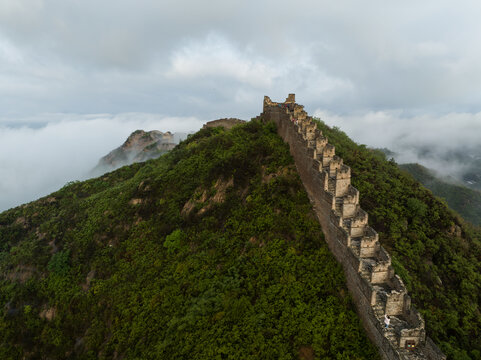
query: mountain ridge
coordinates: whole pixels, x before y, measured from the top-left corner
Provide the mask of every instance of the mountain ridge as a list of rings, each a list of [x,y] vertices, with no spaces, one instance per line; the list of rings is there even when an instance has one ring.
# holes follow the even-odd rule
[[[481,191],[465,186],[457,181],[446,181],[438,176],[435,172],[419,164],[400,164],[399,167],[411,175],[437,196],[443,199],[447,202],[448,206],[459,214],[464,219],[477,226],[481,226]]]
[[[72,183],[46,198],[0,213],[0,297],[4,309],[0,322],[3,337],[0,349],[3,358],[46,356],[87,358],[122,357],[166,358],[173,353],[185,357],[211,358],[225,353],[222,348],[240,352],[242,338],[252,352],[243,357],[274,356],[296,357],[369,358],[377,356],[360,330],[357,316],[339,304],[351,303],[337,271],[340,267],[324,256],[325,248],[310,259],[302,257],[319,248],[322,239],[302,187],[281,168],[289,164],[288,148],[281,144],[274,127],[254,121],[226,132],[218,128],[201,130],[164,157],[124,167],[96,179]],[[392,255],[392,263],[425,319],[428,332],[450,359],[479,359],[481,346],[479,341],[480,245],[480,234],[451,214],[442,203],[381,155],[354,143],[342,132],[318,121],[318,126],[351,168],[354,186],[360,190],[362,207],[370,213],[369,221],[379,232],[379,239]],[[294,328],[299,337],[291,338],[289,322],[315,313],[307,322],[300,321]],[[318,309],[292,313],[291,307],[301,302]],[[266,314],[290,320],[282,326],[265,318]],[[162,323],[161,330],[147,332],[143,324],[155,327]],[[190,201],[193,211],[184,217],[182,210]],[[213,201],[219,189],[224,202]],[[219,228],[229,230],[228,237],[216,232]],[[235,317],[233,313],[248,313],[249,317]],[[172,313],[167,322],[162,313]],[[208,329],[204,336],[194,331]],[[234,188],[228,185],[232,175]],[[314,266],[306,273],[305,265]],[[215,327],[220,322],[227,328]],[[233,253],[235,258],[223,259]]]
[[[374,359],[379,357],[363,331],[348,295],[341,269],[327,249],[285,144],[278,137],[273,126],[251,122],[226,131],[221,128],[202,129],[161,158],[124,167],[95,179],[72,183],[47,197],[0,214],[0,275],[0,299],[6,307],[0,318],[0,355],[5,359],[46,357],[87,359],[102,358],[182,358],[211,359],[215,357],[262,358],[311,359],[315,357]]]
[[[481,231],[464,222],[450,210],[428,190],[410,176],[402,172],[392,159],[388,161],[383,153],[356,144],[343,132],[336,128],[330,128],[319,120],[318,127],[336,148],[336,152],[351,166],[353,184],[362,194],[360,201],[362,206],[369,214],[369,222],[378,232],[381,243],[391,253],[393,265],[404,281],[415,303],[425,319],[428,332],[450,359],[479,359],[481,355],[481,345],[477,333],[481,327],[480,321],[481,261]]]

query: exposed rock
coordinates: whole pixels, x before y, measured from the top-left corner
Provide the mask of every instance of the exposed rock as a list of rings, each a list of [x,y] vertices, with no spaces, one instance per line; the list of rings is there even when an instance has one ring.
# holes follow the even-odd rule
[[[462,231],[460,227],[460,226],[453,224],[450,229],[449,232],[450,234],[455,236],[457,237],[461,237],[462,235]]]
[[[27,221],[25,217],[20,217],[16,219],[15,222],[16,225],[20,225],[25,228],[27,228]]]
[[[234,186],[234,181],[232,176],[229,180],[225,181],[218,179],[214,187],[217,193],[213,196],[212,201],[215,203],[220,203],[225,201],[226,192],[228,188]]]
[[[55,239],[53,239],[47,244],[49,245],[51,249],[51,253],[54,254],[58,251],[58,248],[55,243]]]
[[[221,203],[225,201],[227,189],[234,185],[234,180],[232,176],[229,180],[218,179],[212,189],[209,190],[200,188],[195,191],[194,196],[185,203],[181,213],[184,216],[189,216],[192,212],[198,205],[202,205],[202,207],[197,213],[197,215],[201,215],[211,209],[213,205],[217,203]],[[214,193],[214,195],[209,198],[209,193]]]
[[[49,308],[46,306],[45,305],[43,309],[39,314],[40,318],[45,319],[49,321],[51,321],[55,318],[56,314],[57,311],[55,307],[51,307]]]
[[[313,348],[309,346],[302,346],[299,350],[299,358],[302,360],[314,360],[315,358],[315,354]]]
[[[35,233],[37,237],[39,240],[43,240],[46,237],[47,233],[41,233],[38,227],[36,230],[36,233]]]
[[[148,179],[141,182],[138,187],[138,190],[143,192],[147,192],[151,190],[151,186],[148,184],[148,180],[151,180],[149,179]]]
[[[263,247],[265,244],[265,242],[264,241],[260,241],[255,237],[253,236],[248,240],[250,244],[255,245],[259,247]]]
[[[142,203],[143,201],[142,199],[136,198],[135,199],[131,199],[129,202],[129,204],[133,205],[137,205]]]
[[[174,139],[174,135],[170,132],[163,132],[155,130],[151,131],[135,130],[122,145],[105,156],[101,158],[97,166],[91,172],[96,175],[113,170],[122,166],[155,158],[173,149],[176,145],[177,140]]]
[[[96,273],[95,270],[91,270],[87,275],[85,282],[86,283],[81,284],[81,286],[84,291],[88,291],[89,287],[90,289],[90,284],[92,280],[95,276]]]
[[[190,215],[190,214],[195,207],[196,203],[193,199],[189,199],[184,205],[181,211],[181,215],[186,216]]]
[[[11,281],[17,281],[21,283],[25,283],[26,281],[32,277],[36,270],[35,267],[31,266],[23,265],[18,265],[15,269],[15,270],[7,274],[7,279]]]

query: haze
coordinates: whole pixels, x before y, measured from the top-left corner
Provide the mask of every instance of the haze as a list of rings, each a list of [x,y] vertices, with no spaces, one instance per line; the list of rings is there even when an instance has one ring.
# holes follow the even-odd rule
[[[441,153],[455,147],[476,148],[479,144],[481,116],[481,48],[479,44],[481,3],[476,1],[406,1],[402,2],[368,1],[300,1],[294,2],[272,1],[178,1],[118,0],[114,1],[2,0],[0,4],[0,211],[33,199],[63,186],[66,182],[84,178],[100,157],[121,144],[135,129],[194,132],[206,121],[223,117],[250,118],[260,113],[264,94],[281,101],[292,91],[310,113],[319,115],[330,125],[338,126],[354,139],[368,145],[392,148],[408,159],[411,145],[426,144]],[[457,164],[437,164],[447,169]]]

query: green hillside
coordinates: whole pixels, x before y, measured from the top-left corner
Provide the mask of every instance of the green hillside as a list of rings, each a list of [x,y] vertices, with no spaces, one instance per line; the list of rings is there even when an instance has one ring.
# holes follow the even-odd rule
[[[378,359],[377,352],[365,336],[346,288],[342,270],[328,250],[286,146],[276,134],[274,127],[253,121],[227,132],[219,128],[202,130],[159,159],[132,165],[89,181],[72,183],[47,197],[0,214],[0,359],[70,358],[88,359]]]
[[[418,164],[401,164],[400,168],[410,173],[413,177],[436,195],[442,198],[447,202],[448,206],[457,212],[466,220],[478,226],[481,226],[481,192],[476,190],[471,189],[465,186],[453,184],[443,181],[437,177],[428,169]]]
[[[409,175],[399,169],[395,162],[386,160],[384,154],[380,151],[369,150],[365,146],[356,144],[337,128],[330,128],[318,120],[319,127],[336,148],[336,152],[352,170],[352,183],[360,191],[362,208],[368,212],[370,225],[379,232],[381,242],[392,255],[396,271],[404,280],[415,305],[422,313],[426,321],[427,332],[448,356],[449,359],[481,359],[481,232],[464,223],[429,191],[422,186]]]

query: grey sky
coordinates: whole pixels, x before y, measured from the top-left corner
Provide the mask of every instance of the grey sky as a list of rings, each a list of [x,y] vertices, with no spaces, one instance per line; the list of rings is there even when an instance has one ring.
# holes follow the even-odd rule
[[[163,131],[189,127],[195,131],[203,121],[229,116],[247,119],[261,112],[262,97],[266,94],[280,101],[290,92],[296,92],[298,100],[310,113],[329,114],[326,122],[336,118],[349,135],[366,143],[379,142],[379,134],[358,124],[370,124],[371,114],[388,114],[386,130],[423,121],[423,128],[445,141],[437,123],[440,117],[453,123],[466,118],[455,142],[479,128],[481,105],[481,48],[479,44],[481,32],[481,1],[394,1],[238,1],[212,0],[207,2],[170,0],[1,0],[0,5],[0,133],[2,137],[15,135],[24,140],[21,148],[0,144],[0,173],[13,172],[5,151],[21,157],[25,148],[46,128],[50,129],[48,143],[70,131],[56,133],[55,123],[70,123],[79,139],[62,145],[77,144],[76,151],[83,151],[80,144],[91,143],[92,159],[102,156],[107,143],[117,146],[129,132],[147,123]],[[126,134],[104,135],[104,144],[92,145],[88,127],[76,127],[81,121],[100,122],[97,131],[108,130],[95,114],[101,113],[111,120],[128,119],[121,127]],[[38,145],[39,164],[43,164],[41,155],[54,156]],[[384,146],[388,146],[396,135],[386,131]],[[145,113],[157,120],[170,118],[170,122],[148,122]],[[64,154],[74,150],[58,149]]]
[[[479,45],[481,5],[478,1],[411,1],[397,2],[375,1],[299,1],[295,2],[263,1],[199,1],[98,0],[3,0],[0,4],[0,46],[1,86],[0,114],[4,117],[51,112],[95,113],[100,112],[114,113],[138,111],[180,115],[213,116],[215,107],[247,116],[258,110],[260,97],[266,93],[279,96],[294,90],[306,105],[319,106],[338,112],[360,110],[403,108],[436,111],[478,111],[481,98],[481,49]]]

